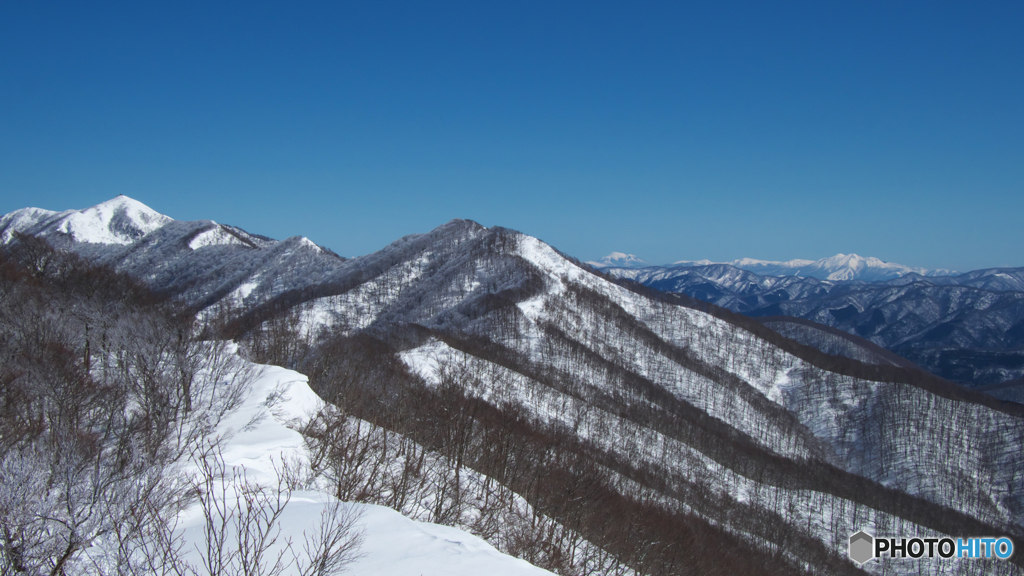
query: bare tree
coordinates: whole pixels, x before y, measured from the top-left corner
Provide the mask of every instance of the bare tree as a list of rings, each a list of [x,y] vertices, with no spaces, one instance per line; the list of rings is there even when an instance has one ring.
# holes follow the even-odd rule
[[[350,505],[334,500],[324,507],[317,528],[311,533],[303,531],[303,544],[298,547],[289,535],[282,538],[281,519],[301,476],[294,462],[282,460],[275,463],[275,482],[267,486],[249,478],[245,470],[236,468],[229,471],[219,451],[211,444],[194,458],[200,469],[193,483],[204,517],[204,544],[199,550],[203,573],[212,576],[243,574],[247,576],[277,576],[288,571],[303,576],[325,576],[342,573],[345,567],[358,557],[361,534],[354,529],[359,516]],[[188,566],[186,571],[199,574],[194,567]]]
[[[198,574],[182,561],[183,545],[175,523],[178,513],[196,499],[217,519],[218,509],[231,521],[230,534],[242,537],[235,549],[245,566],[264,566],[281,510],[287,503],[294,485],[266,488],[236,477],[239,488],[230,492],[240,498],[231,509],[181,476],[181,464],[200,449],[224,417],[239,405],[255,373],[226,343],[200,341],[192,316],[157,298],[126,277],[53,250],[41,242],[28,242],[20,254],[0,251],[0,575],[125,574]],[[300,550],[289,541],[286,559],[269,565],[271,572],[250,571],[245,574],[271,573],[278,564],[297,567],[304,574],[327,574],[340,568],[358,543],[345,537],[354,522],[335,504],[325,525]],[[223,551],[226,532],[212,530],[213,550]],[[210,567],[223,565],[213,554]]]

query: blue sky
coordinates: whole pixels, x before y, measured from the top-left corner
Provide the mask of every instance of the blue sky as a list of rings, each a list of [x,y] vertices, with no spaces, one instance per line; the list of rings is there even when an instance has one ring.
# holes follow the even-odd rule
[[[212,219],[276,238],[302,234],[347,256],[371,252],[407,233],[424,232],[456,216],[522,230],[586,261],[615,250],[638,254],[649,261],[814,258],[853,252],[917,266],[967,269],[1024,263],[1024,2],[406,2],[314,3],[0,3],[0,214],[29,205],[52,209],[83,208],[125,193],[176,219]]]

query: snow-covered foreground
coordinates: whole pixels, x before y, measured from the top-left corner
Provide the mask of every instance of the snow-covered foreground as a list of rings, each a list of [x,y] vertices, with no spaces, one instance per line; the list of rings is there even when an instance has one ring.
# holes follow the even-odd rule
[[[369,504],[347,503],[342,507],[359,516],[354,529],[363,535],[358,559],[348,567],[347,574],[388,576],[473,575],[505,576],[551,574],[524,561],[502,553],[480,538],[456,528],[411,520],[388,508]],[[323,403],[310,388],[305,375],[275,366],[264,366],[253,382],[247,399],[219,428],[225,441],[221,451],[229,474],[244,471],[247,480],[271,487],[276,485],[282,462],[307,463],[302,435],[294,429]],[[294,549],[301,552],[304,533],[312,535],[321,519],[321,514],[333,501],[332,497],[319,491],[294,491],[279,521],[281,530],[278,542],[295,541]],[[182,515],[179,527],[183,528],[190,562],[199,566],[199,549],[204,547],[203,515],[200,505],[195,504]],[[228,496],[229,505],[235,498]]]
[[[350,568],[353,574],[398,576],[413,575],[531,575],[552,574],[526,562],[501,553],[481,539],[457,528],[411,520],[386,507],[371,505],[358,505],[363,514],[360,524],[364,531],[364,542],[360,551],[365,554]]]

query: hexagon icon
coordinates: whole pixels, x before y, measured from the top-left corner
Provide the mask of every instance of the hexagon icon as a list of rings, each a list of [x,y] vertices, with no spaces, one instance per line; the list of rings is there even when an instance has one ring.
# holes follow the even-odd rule
[[[849,554],[850,558],[859,564],[863,564],[870,560],[874,557],[874,540],[873,536],[863,531],[860,531],[850,536],[849,543]]]

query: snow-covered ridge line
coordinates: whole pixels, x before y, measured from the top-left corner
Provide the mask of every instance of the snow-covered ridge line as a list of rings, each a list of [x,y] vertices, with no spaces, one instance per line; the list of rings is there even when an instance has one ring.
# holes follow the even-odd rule
[[[343,506],[359,518],[354,529],[362,534],[359,558],[345,572],[356,575],[404,576],[408,574],[470,576],[485,574],[496,576],[539,576],[550,573],[523,561],[504,554],[480,538],[457,528],[413,520],[390,508],[369,504],[348,503]],[[222,422],[218,430],[224,441],[220,452],[229,472],[244,473],[247,479],[270,487],[277,484],[283,461],[309,466],[303,436],[296,430],[325,405],[309,386],[307,377],[297,372],[276,366],[246,365],[259,370],[242,405]],[[301,543],[315,521],[334,500],[331,495],[314,489],[295,491],[280,521],[280,542],[289,539]],[[184,531],[187,548],[203,544],[203,519],[197,504],[183,513],[179,525]]]

